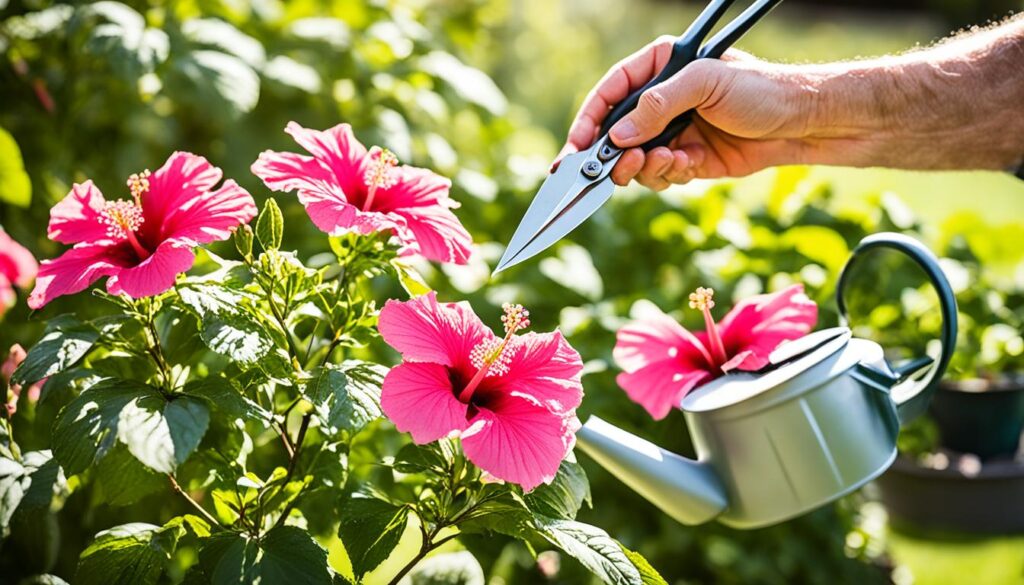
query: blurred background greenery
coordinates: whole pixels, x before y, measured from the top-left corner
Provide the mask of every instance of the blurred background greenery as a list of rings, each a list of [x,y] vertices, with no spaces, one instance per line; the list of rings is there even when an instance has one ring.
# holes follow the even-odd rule
[[[390,147],[402,160],[452,176],[460,216],[480,246],[475,262],[466,267],[421,266],[444,299],[469,299],[480,314],[496,323],[501,301],[514,300],[528,305],[539,330],[560,326],[588,362],[583,416],[593,412],[678,452],[692,454],[681,414],[654,423],[616,387],[610,356],[616,328],[650,301],[696,328],[698,315],[682,312],[686,295],[699,285],[716,287],[722,299],[737,298],[801,280],[822,307],[821,326],[835,324],[834,282],[850,248],[867,233],[885,229],[906,231],[923,238],[944,257],[960,298],[964,331],[950,377],[971,378],[1023,371],[1021,325],[1024,284],[1024,182],[996,173],[913,173],[874,169],[776,168],[742,180],[693,184],[656,195],[635,187],[619,190],[610,204],[550,254],[489,280],[487,276],[545,173],[581,97],[610,65],[659,34],[679,34],[701,7],[696,3],[661,0],[379,0],[167,0],[63,4],[40,0],[0,0],[0,126],[18,146],[0,141],[0,226],[42,258],[55,256],[60,247],[44,238],[48,210],[74,183],[91,177],[108,196],[118,196],[128,174],[159,165],[173,149],[202,153],[263,200],[269,194],[247,170],[261,150],[295,148],[282,129],[290,119],[315,129],[350,122],[363,142]],[[740,532],[714,524],[695,528],[677,525],[586,459],[595,506],[581,515],[644,555],[672,583],[1024,583],[1024,538],[945,538],[917,531],[893,531],[869,491],[778,527]],[[916,0],[861,2],[786,2],[738,44],[762,58],[800,63],[878,55],[929,44],[956,29],[987,23],[1023,6],[1018,0]],[[933,306],[914,269],[889,257],[860,284],[858,333],[910,351],[920,351],[936,328]],[[75,491],[41,544],[11,537],[0,550],[0,575],[24,562],[53,566],[53,573],[70,577],[78,554],[95,532],[125,521],[160,517],[171,504],[150,498],[125,509],[102,504],[95,491]],[[466,542],[494,583],[534,583],[545,579],[526,549],[497,537]],[[62,298],[40,315],[30,315],[22,300],[0,325],[0,348],[37,339],[44,319],[65,312],[88,314],[98,310],[87,295]],[[327,250],[296,200],[280,196],[288,227],[285,244],[309,258]],[[25,448],[46,448],[49,424],[60,404],[20,408],[14,426]],[[587,582],[589,575],[564,558],[554,582]],[[20,186],[19,151],[31,186]],[[378,298],[401,294],[381,283]]]

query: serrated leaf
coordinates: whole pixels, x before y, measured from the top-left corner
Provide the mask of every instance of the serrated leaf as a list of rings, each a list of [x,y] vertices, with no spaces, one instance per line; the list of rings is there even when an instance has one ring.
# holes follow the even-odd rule
[[[122,409],[135,398],[153,393],[153,389],[138,382],[108,378],[98,382],[77,397],[61,410],[54,424],[51,441],[54,456],[69,476],[81,473],[100,460],[116,442],[118,423]]]
[[[569,461],[563,461],[560,465],[558,473],[550,484],[542,484],[524,497],[531,510],[539,514],[550,517],[573,520],[584,502],[590,499],[590,491],[589,482],[584,470],[579,464]]]
[[[106,504],[112,506],[127,506],[155,493],[167,490],[169,486],[168,478],[164,475],[153,471],[133,456],[125,445],[118,442],[108,450],[93,468],[93,475],[101,500]]]
[[[31,183],[30,178],[25,169],[20,149],[12,135],[0,127],[0,202],[22,207],[27,207],[31,201]]]
[[[338,366],[328,365],[318,367],[304,389],[305,397],[314,405],[314,414],[323,430],[331,435],[343,430],[352,433],[358,432],[370,422],[381,416],[380,397],[383,376],[378,365],[360,362],[349,361]]]
[[[211,283],[191,283],[178,287],[179,299],[200,318],[201,326],[200,336],[204,342],[212,351],[243,363],[253,363],[264,357],[274,344],[269,332],[241,307],[245,297],[243,293]]]
[[[75,576],[75,583],[87,585],[142,585],[157,582],[163,571],[164,565],[171,557],[177,542],[177,528],[166,530],[152,524],[140,523],[129,523],[98,533],[95,540],[81,554]]]
[[[272,529],[256,541],[243,534],[215,535],[204,541],[199,554],[199,563],[194,569],[205,577],[204,581],[215,585],[253,583],[301,585],[328,585],[333,583],[327,561],[327,552],[305,531],[295,526],[281,526]]]
[[[624,552],[621,546],[605,532],[599,528],[572,520],[552,518],[536,515],[535,519],[538,530],[549,541],[577,560],[598,577],[611,585],[644,585],[638,569]]]
[[[407,522],[408,509],[376,498],[356,494],[343,500],[339,511],[341,518],[338,534],[350,558],[357,581],[366,573],[374,569],[389,556],[398,544]]]
[[[118,425],[118,438],[140,462],[159,473],[172,473],[198,446],[209,425],[209,412],[204,402],[189,396],[181,396],[169,401],[162,395],[152,394],[135,398],[126,404],[120,413]]]
[[[666,581],[657,570],[652,567],[645,557],[638,553],[627,548],[620,543],[620,547],[639,572],[644,585],[668,585]]]
[[[62,471],[49,450],[25,452],[20,461],[0,456],[0,529],[6,528],[16,510],[48,510],[55,495],[66,490],[66,481]]]
[[[255,232],[257,240],[265,250],[276,250],[280,248],[283,235],[283,214],[273,198],[268,198],[257,220]]]
[[[222,378],[210,378],[191,382],[185,386],[183,393],[205,400],[210,407],[232,418],[242,418],[267,423],[271,421],[273,414],[242,394],[229,380]]]
[[[46,377],[56,374],[72,366],[85,356],[99,337],[99,333],[92,325],[82,322],[70,315],[62,315],[53,319],[48,323],[43,336],[28,352],[25,359],[12,376],[11,382],[26,386]]]

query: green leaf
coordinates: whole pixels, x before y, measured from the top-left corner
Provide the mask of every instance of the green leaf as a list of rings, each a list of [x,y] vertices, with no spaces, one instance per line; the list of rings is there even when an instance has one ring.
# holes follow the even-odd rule
[[[233,55],[237,57],[253,68],[262,67],[266,60],[266,55],[262,44],[256,39],[244,33],[228,22],[215,18],[193,18],[183,22],[181,28],[183,34],[191,43]]]
[[[170,44],[168,35],[160,29],[147,28],[144,17],[132,8],[120,2],[108,1],[89,3],[82,11],[82,16],[100,21],[91,31],[86,48],[96,54],[105,57],[107,62],[116,73],[128,79],[133,79],[152,71],[169,56]]]
[[[525,541],[529,541],[535,538],[537,534],[533,515],[527,507],[525,502],[516,492],[509,492],[478,505],[470,517],[459,523],[459,530],[465,533],[502,534]]]
[[[31,181],[25,169],[20,150],[12,135],[0,127],[0,202],[27,208],[31,200]]]
[[[162,395],[153,394],[139,397],[126,404],[120,413],[118,425],[118,438],[140,462],[159,473],[172,473],[198,446],[209,425],[209,412],[204,402],[188,396],[177,397],[169,401]]]
[[[574,462],[568,461],[563,461],[556,476],[550,484],[542,484],[533,491],[525,496],[526,501],[532,511],[550,517],[571,520],[575,518],[584,501],[589,501],[590,497],[589,482],[582,466]]]
[[[265,250],[276,250],[280,248],[283,235],[283,214],[273,198],[268,198],[257,220],[256,227],[256,236],[257,240]]]
[[[111,506],[125,506],[136,502],[150,495],[167,490],[169,483],[167,476],[153,471],[130,453],[126,445],[118,442],[108,450],[93,468],[93,475],[102,501]]]
[[[11,382],[27,386],[41,379],[58,373],[72,366],[85,356],[99,337],[99,333],[92,325],[82,322],[70,315],[62,315],[53,319],[48,323],[43,336],[28,352],[25,359],[12,376]]]
[[[415,269],[400,258],[395,258],[390,261],[391,266],[395,269],[399,282],[412,299],[428,293],[432,290],[421,275]]]
[[[75,583],[85,585],[142,585],[157,582],[163,572],[164,564],[170,559],[177,542],[178,528],[165,529],[151,524],[141,523],[129,523],[99,533],[91,545],[83,551],[80,557],[75,577]]]
[[[241,418],[270,424],[273,413],[265,409],[244,395],[229,379],[212,377],[207,379],[194,381],[187,384],[183,390],[185,394],[205,400],[210,407],[232,418]]]
[[[499,116],[503,114],[507,108],[507,99],[491,78],[485,73],[463,63],[455,56],[442,51],[434,51],[419,59],[419,65],[422,70],[443,80],[464,100],[482,107],[492,114]]]
[[[5,457],[0,457],[0,529],[6,529],[16,510],[48,510],[55,495],[66,490],[66,481],[62,471],[49,450],[25,452],[20,461]]]
[[[577,560],[606,583],[613,585],[644,585],[638,569],[624,552],[620,544],[599,528],[572,520],[552,518],[536,515],[536,522],[539,532],[549,541]]]
[[[627,548],[620,543],[620,547],[639,572],[642,580],[643,585],[668,585],[666,581],[657,570],[652,567],[645,557],[638,553]]]
[[[357,581],[366,573],[377,567],[388,557],[398,544],[407,522],[408,508],[394,505],[388,502],[361,494],[355,494],[342,500],[339,512],[341,519],[338,533],[351,561]]]
[[[96,383],[73,400],[61,410],[53,426],[52,439],[53,454],[68,475],[80,474],[100,460],[115,443],[118,435],[117,430],[121,412],[135,398],[153,393],[154,389],[137,382],[108,378]]]
[[[348,361],[338,366],[328,365],[318,367],[304,389],[305,397],[314,405],[314,414],[323,430],[330,434],[336,434],[342,430],[352,433],[358,432],[370,422],[381,416],[380,397],[384,368],[375,364],[352,361]]]
[[[185,86],[191,85],[193,91],[183,98],[203,104],[222,105],[230,115],[235,116],[252,111],[258,102],[260,93],[260,80],[256,72],[243,60],[223,52],[212,50],[196,50],[175,62],[177,72],[186,79]]]
[[[211,350],[239,362],[250,364],[259,361],[273,346],[274,342],[267,329],[246,312],[243,305],[248,298],[243,293],[212,283],[191,283],[177,287],[178,293],[183,303],[201,319],[201,337]]]
[[[327,560],[327,552],[305,531],[295,526],[281,526],[272,529],[259,539],[252,539],[243,534],[217,535],[205,540],[199,554],[199,563],[195,569],[205,577],[206,581],[215,585],[255,583],[301,585],[331,585],[332,579]]]
[[[457,446],[452,440],[442,439],[422,446],[411,442],[400,449],[395,456],[394,467],[397,471],[404,473],[430,473],[441,475],[448,473],[457,452]]]

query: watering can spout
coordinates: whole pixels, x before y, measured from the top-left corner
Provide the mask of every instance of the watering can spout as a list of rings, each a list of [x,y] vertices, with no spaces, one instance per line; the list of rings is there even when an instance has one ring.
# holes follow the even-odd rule
[[[679,522],[690,525],[700,524],[711,520],[723,512],[727,506],[727,497],[721,482],[710,464],[681,457],[620,429],[596,417],[591,417],[577,434],[577,443],[585,453],[623,482]]]

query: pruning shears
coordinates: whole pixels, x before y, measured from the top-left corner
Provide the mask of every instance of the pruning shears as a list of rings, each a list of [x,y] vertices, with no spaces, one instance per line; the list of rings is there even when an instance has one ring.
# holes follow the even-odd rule
[[[609,139],[608,132],[612,125],[634,109],[645,91],[667,80],[691,62],[704,58],[718,58],[759,20],[775,7],[782,0],[757,0],[702,46],[704,39],[730,6],[734,0],[712,0],[685,32],[674,43],[669,61],[656,76],[613,108],[601,126],[598,139],[588,149],[566,156],[553,174],[547,177],[516,230],[496,269],[496,273],[538,254],[568,234],[590,216],[609,199],[615,189],[610,174],[623,152]],[[673,119],[659,135],[641,146],[646,151],[666,145],[692,122],[694,113],[692,109]]]

